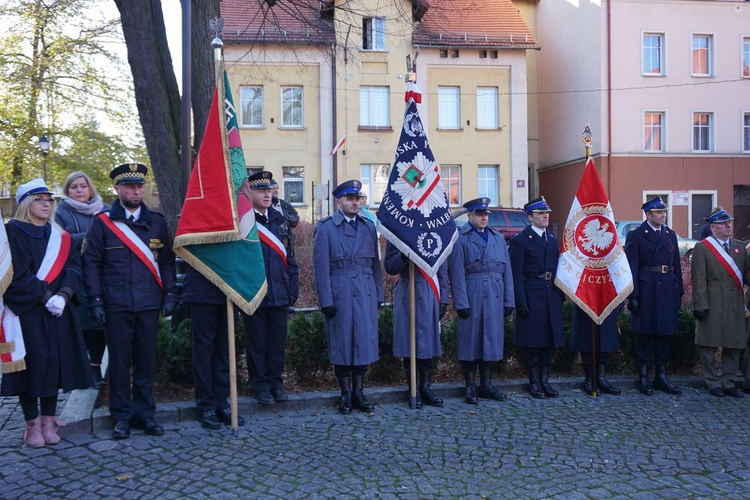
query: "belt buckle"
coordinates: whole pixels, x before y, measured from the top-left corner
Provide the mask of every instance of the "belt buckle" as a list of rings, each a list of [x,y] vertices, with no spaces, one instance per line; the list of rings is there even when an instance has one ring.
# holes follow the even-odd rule
[[[552,278],[552,273],[548,271],[544,273],[544,279],[547,280],[551,280]]]
[[[661,268],[661,272],[662,274],[666,274],[669,273],[669,266],[665,265],[662,265]]]

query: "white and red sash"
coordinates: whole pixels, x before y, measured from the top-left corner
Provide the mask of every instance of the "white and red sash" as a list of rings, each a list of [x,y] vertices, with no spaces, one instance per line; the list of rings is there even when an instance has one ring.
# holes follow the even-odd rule
[[[437,303],[440,304],[440,289],[439,282],[436,276],[429,276],[421,267],[414,265],[420,272],[434,294],[437,300]]]
[[[153,253],[149,247],[129,228],[127,224],[121,221],[112,221],[108,212],[97,215],[102,221],[113,233],[120,240],[134,253],[151,272],[160,288],[163,289],[163,284],[161,279],[159,267],[154,258]]]
[[[715,238],[710,237],[703,240],[709,250],[719,261],[732,278],[737,286],[740,293],[744,300],[743,281],[743,276],[737,265],[731,257],[718,242]],[[731,239],[730,241],[730,251],[731,249]]]
[[[14,312],[6,307],[2,313],[0,323],[0,359],[2,363],[2,373],[21,371],[26,368],[24,359],[26,352],[20,320]],[[50,235],[42,262],[36,273],[37,279],[44,281],[48,284],[52,282],[59,276],[63,269],[70,252],[72,237],[57,224],[52,221]]]
[[[268,245],[271,249],[277,253],[283,261],[286,267],[288,267],[287,254],[287,250],[279,239],[266,227],[258,222],[257,227],[261,241]]]

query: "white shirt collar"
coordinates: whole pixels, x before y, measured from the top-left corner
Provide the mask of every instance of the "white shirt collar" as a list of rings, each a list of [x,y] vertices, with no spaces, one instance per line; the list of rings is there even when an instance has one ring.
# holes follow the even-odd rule
[[[126,208],[126,212],[128,212],[126,216],[127,219],[130,219],[131,214],[132,216],[135,221],[139,220],[141,211],[141,206],[139,206],[135,211],[131,212],[127,209]]]
[[[545,229],[537,228],[536,226],[532,225],[531,226],[532,230],[538,235],[542,238],[545,231]]]

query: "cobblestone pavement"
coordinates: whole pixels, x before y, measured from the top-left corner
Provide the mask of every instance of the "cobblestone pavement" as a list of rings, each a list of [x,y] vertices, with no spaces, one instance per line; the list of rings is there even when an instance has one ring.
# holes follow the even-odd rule
[[[520,392],[511,393],[507,403],[481,401],[475,408],[454,397],[447,400],[445,409],[410,410],[405,402],[378,405],[375,414],[338,415],[334,408],[253,414],[235,437],[229,428],[207,432],[195,421],[168,423],[163,437],[148,437],[138,430],[125,441],[112,441],[107,429],[64,435],[60,445],[33,450],[21,446],[20,435],[3,430],[0,440],[0,495],[4,498],[87,498],[110,497],[141,498],[534,498],[742,499],[750,497],[750,399],[716,398],[687,387],[680,398],[658,393],[647,398],[630,389],[620,397],[604,396],[594,399],[576,391],[563,390],[559,399],[535,400]]]

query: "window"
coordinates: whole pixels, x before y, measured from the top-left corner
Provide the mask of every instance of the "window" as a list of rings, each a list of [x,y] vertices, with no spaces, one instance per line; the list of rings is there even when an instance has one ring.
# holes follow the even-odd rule
[[[478,197],[489,197],[491,201],[492,206],[499,206],[498,187],[498,165],[479,165],[478,170]]]
[[[697,113],[693,113],[693,152],[710,152],[712,148],[712,137],[713,114],[711,113],[695,112]]]
[[[712,53],[713,37],[709,35],[693,35],[692,40],[692,76],[711,76],[713,70],[712,65]]]
[[[290,203],[297,205],[304,204],[304,167],[282,167],[283,178],[282,181],[282,189],[283,199]]]
[[[746,78],[750,78],[750,37],[745,37],[742,41],[742,76]]]
[[[254,174],[260,172],[264,170],[264,166],[246,166],[246,169],[247,177],[249,177]]]
[[[664,34],[647,33],[643,35],[643,50],[642,71],[644,75],[664,75],[664,70],[663,66]]]
[[[360,127],[376,128],[377,127],[390,127],[389,87],[375,87],[365,86],[360,88]]]
[[[385,20],[381,18],[363,18],[363,39],[362,48],[365,50],[386,50],[385,27]]]
[[[460,87],[438,87],[438,129],[460,129]]]
[[[479,50],[479,57],[480,59],[484,59],[487,58],[487,50]]]
[[[303,117],[303,90],[301,86],[294,86],[292,87],[282,87],[282,127],[288,127],[301,128],[304,126]]]
[[[663,138],[664,112],[646,112],[644,115],[644,151],[649,152],[664,152]]]
[[[461,169],[460,165],[441,165],[441,177],[450,206],[461,206]]]
[[[385,192],[390,174],[390,165],[386,164],[362,164],[360,167],[360,177],[363,187],[362,189],[369,194],[368,200],[371,206],[378,205],[382,202],[382,197]]]
[[[263,86],[253,86],[251,87],[241,87],[241,125],[249,127],[263,127]]]
[[[477,90],[477,128],[482,129],[499,129],[498,116],[498,87],[479,87]]]
[[[750,153],[750,113],[745,112],[743,116],[743,153]]]

